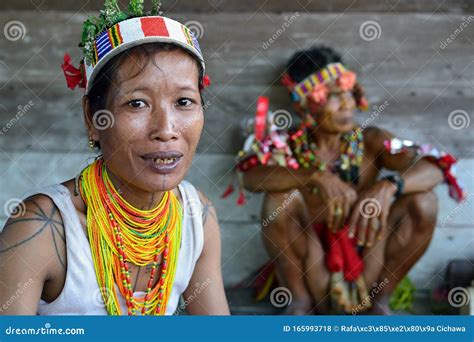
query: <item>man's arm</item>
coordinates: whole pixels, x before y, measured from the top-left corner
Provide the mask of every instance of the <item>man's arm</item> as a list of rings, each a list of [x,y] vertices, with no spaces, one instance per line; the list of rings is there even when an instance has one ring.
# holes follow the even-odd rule
[[[378,169],[385,168],[391,170],[398,171],[404,182],[403,194],[429,191],[444,180],[443,172],[438,166],[424,158],[418,159],[415,153],[411,152],[392,154],[385,149],[384,141],[392,139],[394,137],[391,133],[378,128],[372,127],[364,130],[364,136],[365,144],[370,152],[374,154]]]
[[[243,184],[246,190],[254,192],[282,192],[300,188],[308,183],[312,178],[317,177],[318,171],[316,168],[300,168],[296,170],[285,167],[277,166],[267,166],[259,165],[243,173]]]
[[[189,313],[193,315],[228,315],[230,314],[226,297],[224,290],[221,267],[221,242],[219,225],[215,209],[209,199],[201,193],[199,193],[200,199],[202,203],[203,213],[204,245],[201,255],[198,260],[188,287],[183,295],[184,299],[188,304],[186,308]]]
[[[43,195],[36,195],[22,202],[19,211],[9,219],[0,235],[0,315],[36,315],[38,306],[45,282],[52,278],[59,268],[66,268],[65,254],[64,229],[61,215],[51,199]]]

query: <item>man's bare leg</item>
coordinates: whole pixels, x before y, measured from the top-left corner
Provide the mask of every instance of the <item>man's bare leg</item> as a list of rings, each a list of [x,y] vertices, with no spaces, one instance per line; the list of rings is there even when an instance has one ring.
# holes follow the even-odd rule
[[[267,251],[272,260],[275,262],[277,275],[279,283],[288,288],[292,295],[292,302],[287,308],[284,314],[293,315],[306,315],[311,311],[313,302],[310,294],[305,284],[304,275],[305,266],[304,261],[308,252],[307,243],[307,237],[303,230],[300,212],[301,212],[302,199],[299,195],[297,196],[292,195],[293,192],[285,193],[267,193],[264,200],[262,214],[262,219],[264,223],[262,228],[263,240]]]
[[[388,221],[388,229],[384,237],[371,248],[365,250],[363,255],[365,263],[364,277],[369,290],[383,281],[384,285],[376,296],[372,299],[373,305],[372,314],[391,314],[388,306],[390,296],[398,284],[424,253],[429,245],[435,227],[438,208],[436,195],[432,191],[402,196],[392,206]]]
[[[308,252],[305,261],[305,278],[307,286],[311,293],[315,304],[314,309],[316,313],[323,314],[328,312],[329,304],[328,292],[330,276],[325,263],[324,250],[320,240],[312,226],[306,228],[308,248]]]

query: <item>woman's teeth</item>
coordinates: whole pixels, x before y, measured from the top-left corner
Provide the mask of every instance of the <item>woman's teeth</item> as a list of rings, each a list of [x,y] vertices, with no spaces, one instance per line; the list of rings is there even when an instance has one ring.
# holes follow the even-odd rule
[[[155,163],[160,164],[170,164],[174,162],[175,160],[176,162],[176,158],[169,158],[165,159],[159,158],[155,158],[154,161]]]

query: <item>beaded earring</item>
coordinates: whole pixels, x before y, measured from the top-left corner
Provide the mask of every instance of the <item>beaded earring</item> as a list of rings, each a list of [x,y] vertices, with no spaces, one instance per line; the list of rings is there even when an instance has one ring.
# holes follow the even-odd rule
[[[95,146],[95,141],[93,140],[91,134],[89,137],[88,145],[91,150],[93,150]]]

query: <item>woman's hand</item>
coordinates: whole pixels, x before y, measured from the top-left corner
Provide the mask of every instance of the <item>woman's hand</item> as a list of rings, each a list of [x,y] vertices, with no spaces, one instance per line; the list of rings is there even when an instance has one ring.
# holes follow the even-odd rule
[[[336,175],[328,171],[324,172],[319,172],[314,174],[309,183],[312,189],[312,192],[319,195],[326,207],[326,221],[328,228],[332,231],[340,229],[346,221],[349,216],[352,206],[357,199],[357,194],[350,184],[343,181]]]
[[[394,196],[397,190],[396,185],[386,180],[378,182],[364,193],[360,194],[357,202],[353,209],[349,222],[349,236],[357,236],[358,244],[362,246],[372,247],[376,239],[380,239],[383,235],[387,228],[387,224],[389,212]]]

